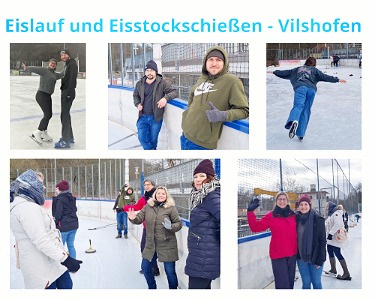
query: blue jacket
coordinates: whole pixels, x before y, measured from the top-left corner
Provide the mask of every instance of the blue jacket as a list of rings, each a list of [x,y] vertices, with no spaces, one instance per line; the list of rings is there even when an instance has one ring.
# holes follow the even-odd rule
[[[302,67],[297,67],[293,69],[287,70],[274,70],[273,74],[281,78],[285,79],[289,79],[293,87],[294,91],[301,86],[306,86],[311,88],[317,91],[317,86],[316,86],[319,81],[329,82],[334,83],[339,82],[339,78],[325,74],[314,66],[300,66]]]
[[[191,212],[190,221],[190,225],[188,235],[188,256],[186,261],[185,272],[188,276],[208,279],[213,280],[220,276],[220,188],[217,189],[209,193],[197,207]]]

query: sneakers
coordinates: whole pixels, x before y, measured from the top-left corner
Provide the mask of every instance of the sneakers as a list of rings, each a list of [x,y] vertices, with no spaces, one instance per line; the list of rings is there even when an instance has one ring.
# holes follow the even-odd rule
[[[298,125],[298,122],[297,121],[293,121],[289,131],[289,137],[290,139],[294,138]]]
[[[124,234],[124,238],[127,239],[128,239],[128,235],[126,234]]]
[[[41,132],[41,139],[46,142],[52,142],[53,140],[53,138],[52,137],[48,135],[47,130],[45,130]]]
[[[41,137],[42,131],[38,130],[37,130],[33,132],[30,136],[35,142],[41,146],[43,142],[42,138]]]
[[[116,239],[121,238],[122,238],[122,235],[120,234],[119,233],[116,237]]]
[[[65,149],[70,148],[70,143],[68,142],[66,142],[62,140],[61,140],[56,143],[55,144],[54,148],[59,149]]]
[[[75,143],[74,138],[71,138],[69,142],[70,144],[74,144]],[[62,138],[60,138],[59,141],[62,141]]]

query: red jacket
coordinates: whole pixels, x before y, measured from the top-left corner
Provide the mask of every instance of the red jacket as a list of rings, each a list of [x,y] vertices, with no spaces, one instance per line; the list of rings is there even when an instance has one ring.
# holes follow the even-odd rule
[[[297,254],[297,239],[296,220],[296,216],[294,215],[285,218],[279,217],[273,217],[272,211],[268,213],[263,217],[259,220],[256,220],[256,215],[251,211],[247,212],[248,223],[252,232],[260,232],[265,230],[270,229],[271,233],[271,239],[270,243],[269,254],[271,259],[276,259],[285,257],[289,257]]]
[[[123,207],[123,210],[126,212],[128,212],[130,208],[134,209],[134,211],[138,211],[142,209],[146,204],[147,202],[144,196],[144,195],[133,205],[127,205]],[[144,228],[146,227],[145,222],[142,223]]]

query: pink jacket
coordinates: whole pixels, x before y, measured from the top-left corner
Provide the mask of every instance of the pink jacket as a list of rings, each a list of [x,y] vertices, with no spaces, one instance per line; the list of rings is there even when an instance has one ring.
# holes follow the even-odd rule
[[[138,211],[142,209],[146,204],[147,202],[144,196],[144,195],[133,205],[127,205],[123,207],[123,210],[126,212],[128,212],[130,208],[134,209],[134,211]],[[145,222],[142,223],[144,228],[146,227]]]
[[[252,232],[260,232],[265,230],[270,229],[271,233],[271,237],[269,253],[271,259],[276,259],[285,257],[289,257],[297,254],[297,240],[296,219],[295,215],[284,218],[280,217],[273,217],[272,211],[268,213],[263,217],[259,220],[256,220],[256,215],[251,211],[247,212],[248,223]]]

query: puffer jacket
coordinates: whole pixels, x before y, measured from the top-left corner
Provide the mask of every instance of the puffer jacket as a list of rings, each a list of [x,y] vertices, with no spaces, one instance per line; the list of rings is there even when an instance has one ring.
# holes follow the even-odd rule
[[[76,198],[68,191],[63,191],[57,197],[53,197],[52,208],[52,214],[55,219],[56,227],[62,232],[66,232],[80,228],[79,227],[79,223],[78,219],[77,214]]]
[[[327,219],[325,224],[326,226],[326,231],[327,237],[329,233],[333,236],[338,230],[344,227],[343,216],[343,211],[338,209],[336,209]],[[338,241],[333,237],[332,240],[327,240],[327,244],[333,246],[343,249],[346,243],[346,241]]]
[[[217,188],[206,195],[201,204],[200,204],[191,212],[188,236],[188,256],[186,261],[185,272],[188,276],[208,279],[213,280],[220,276],[220,188]]]
[[[143,258],[151,261],[156,251],[160,262],[173,262],[179,260],[177,240],[175,233],[179,231],[182,227],[181,221],[173,200],[169,199],[165,202],[159,205],[155,199],[151,198],[146,202],[148,203],[137,213],[135,220],[129,220],[134,224],[141,224],[144,220],[146,223],[146,242],[145,247],[142,253]],[[173,227],[169,230],[163,227],[164,218],[170,218]]]
[[[10,226],[14,236],[18,249],[18,256],[19,266],[22,272],[26,289],[44,289],[62,275],[68,269],[59,263],[65,259],[67,255],[62,244],[60,232],[56,229],[54,220],[47,212],[44,208],[17,195],[10,205]]]

